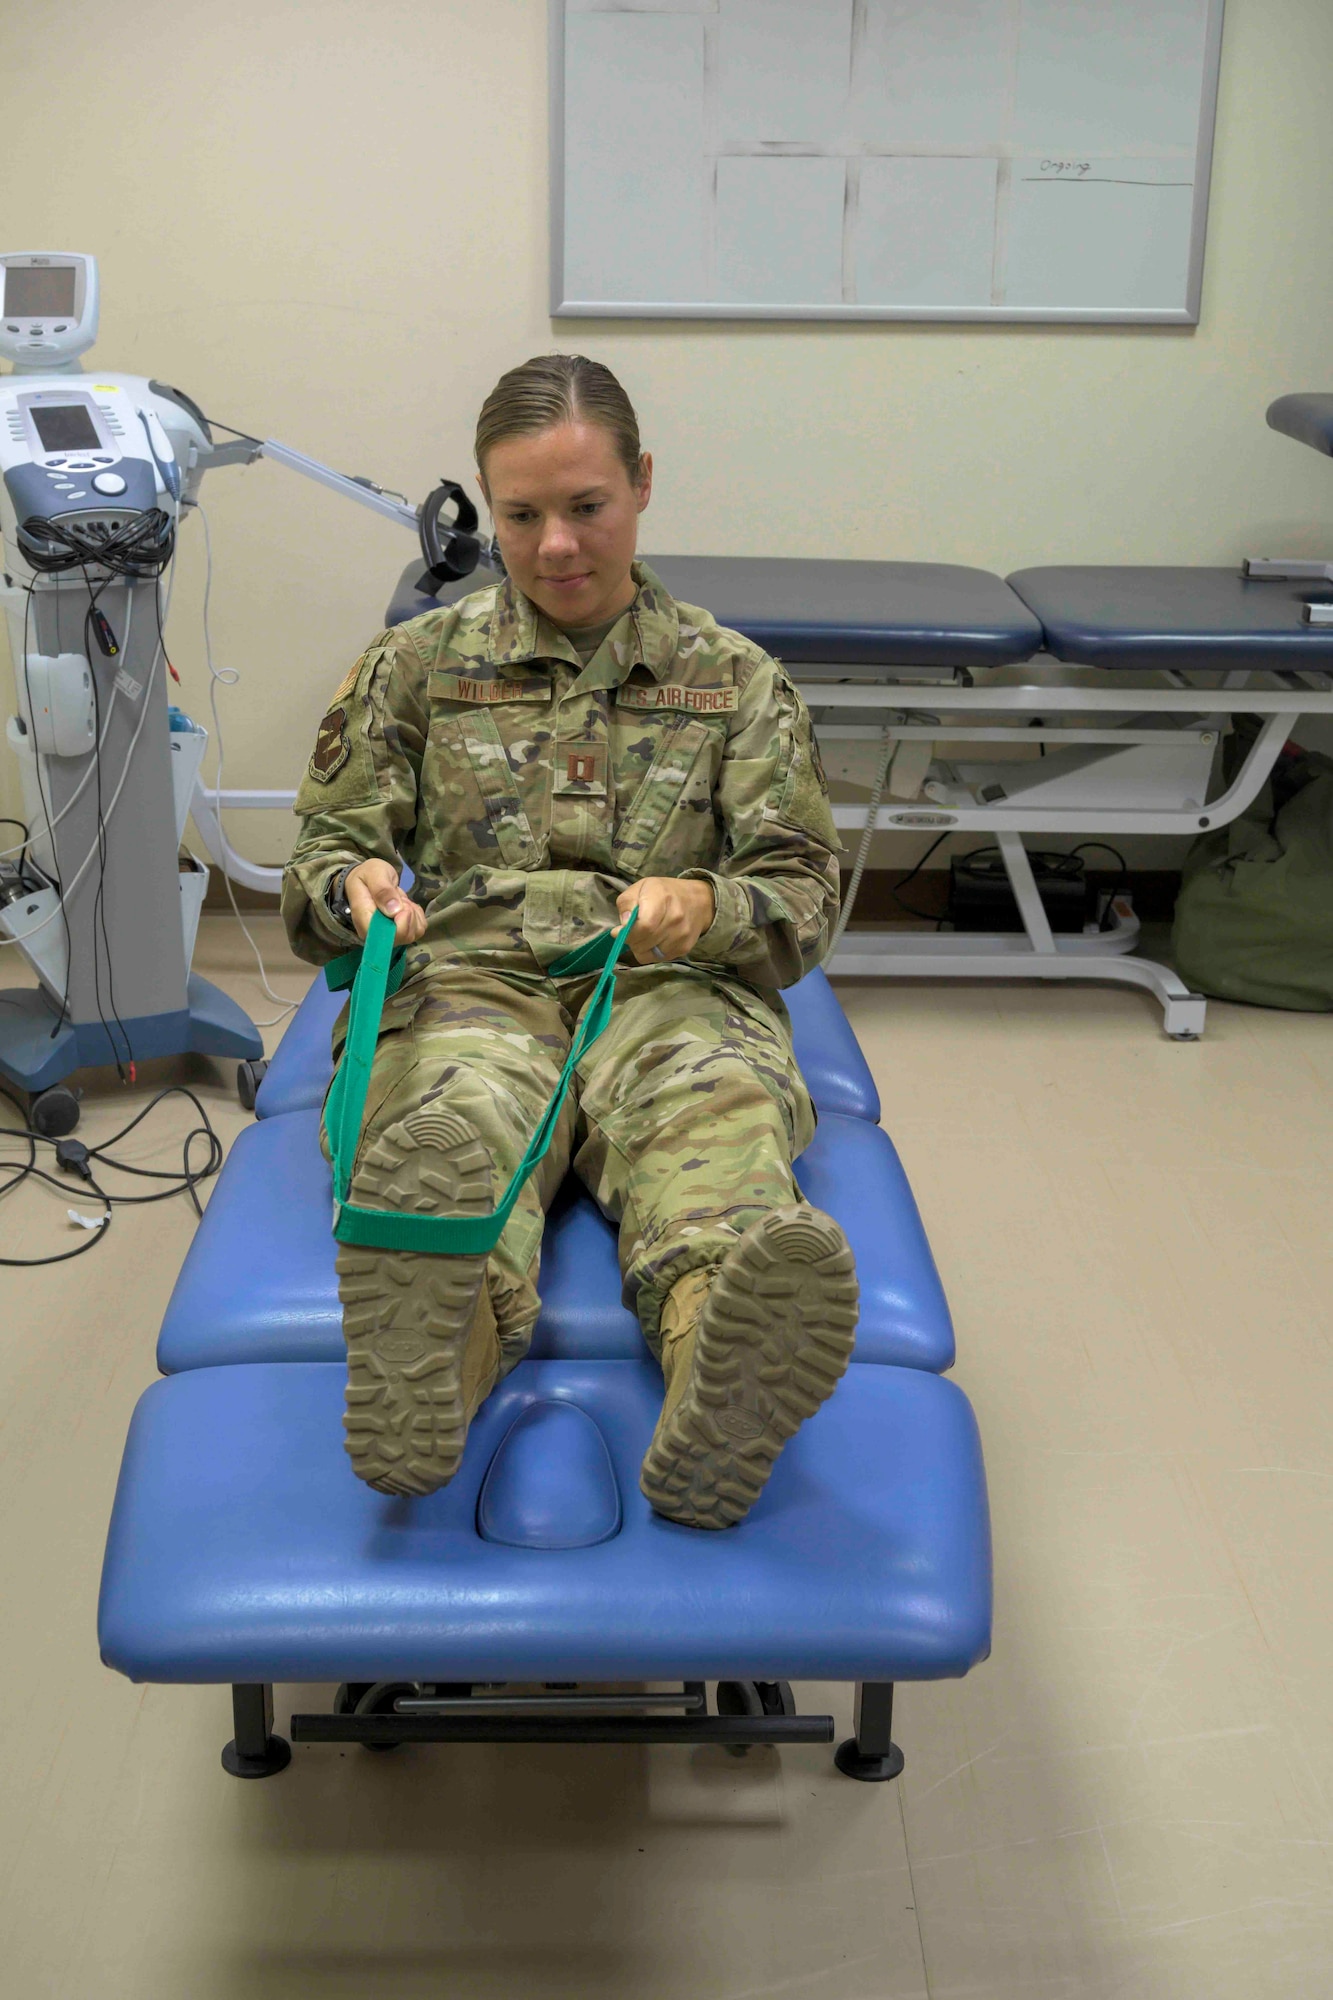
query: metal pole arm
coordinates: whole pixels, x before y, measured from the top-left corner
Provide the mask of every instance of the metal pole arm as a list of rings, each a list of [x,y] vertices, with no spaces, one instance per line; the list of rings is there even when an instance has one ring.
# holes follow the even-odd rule
[[[262,455],[415,533],[419,525],[419,511],[403,500],[391,497],[368,481],[336,472],[319,462],[273,439],[265,439],[259,446],[255,456]]]
[[[237,438],[214,446],[198,457],[198,471],[203,472],[235,465],[248,466],[263,456],[416,533],[419,529],[420,511],[401,498],[392,496],[370,480],[337,472],[308,456],[273,439]]]

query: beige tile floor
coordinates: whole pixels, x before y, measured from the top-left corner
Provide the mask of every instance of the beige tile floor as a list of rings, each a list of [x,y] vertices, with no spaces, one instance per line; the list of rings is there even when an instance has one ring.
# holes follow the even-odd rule
[[[708,1752],[463,1748],[374,1756],[312,1745],[274,1782],[238,1785],[217,1764],[229,1714],[222,1690],[132,1687],[98,1666],[93,1616],[102,1541],[128,1415],[152,1368],[154,1330],[192,1229],[183,1201],[128,1215],[84,1262],[0,1278],[0,1591],[6,1659],[0,1725],[0,1994],[7,2000],[510,1999],[759,2000],[1314,2000],[1333,1991],[1333,1447],[1333,1020],[1216,1007],[1202,1045],[1166,1044],[1147,998],[1120,990],[874,986],[843,989],[923,1210],[958,1323],[959,1370],[983,1426],[994,1514],[997,1600],[994,1658],[964,1682],[906,1688],[897,1721],[908,1769],[895,1787],[849,1785],[819,1749],[753,1753],[743,1764]],[[64,1247],[63,1203],[27,1194],[0,1207],[0,1245]],[[263,1012],[227,918],[206,918],[199,964]],[[220,1074],[198,1064],[193,1076],[226,1137],[244,1121]],[[85,1118],[101,1137],[126,1115],[120,1094],[100,1089]],[[842,1690],[804,1688],[802,1702],[847,1711]]]

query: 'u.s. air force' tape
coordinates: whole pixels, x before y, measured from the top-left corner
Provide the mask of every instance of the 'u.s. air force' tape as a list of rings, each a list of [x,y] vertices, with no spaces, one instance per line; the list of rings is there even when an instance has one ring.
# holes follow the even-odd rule
[[[360,1207],[349,1200],[351,1175],[359,1140],[384,1003],[403,981],[404,951],[394,946],[394,921],[378,910],[373,914],[364,945],[329,964],[325,980],[332,990],[352,989],[344,1055],[326,1098],[324,1121],[333,1165],[335,1238],[342,1243],[371,1248],[448,1255],[486,1254],[495,1247],[528,1178],[547,1152],[578,1062],[603,1032],[610,1018],[616,969],[638,916],[633,909],[620,930],[604,932],[549,966],[554,977],[601,971],[553,1093],[514,1175],[492,1213],[476,1216],[410,1215]]]

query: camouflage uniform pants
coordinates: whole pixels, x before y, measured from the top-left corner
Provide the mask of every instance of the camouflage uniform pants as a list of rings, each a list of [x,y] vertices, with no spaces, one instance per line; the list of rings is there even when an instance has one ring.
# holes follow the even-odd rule
[[[570,1166],[618,1230],[623,1295],[656,1353],[661,1306],[676,1281],[690,1271],[718,1264],[731,1244],[764,1213],[801,1199],[790,1165],[812,1137],[816,1119],[783,1022],[750,988],[685,965],[652,965],[619,972],[610,1024],[581,1062],[546,1158],[530,1179],[487,1265],[505,1369],[524,1357],[538,1313],[537,1277],[545,1212]],[[426,1103],[443,1102],[470,1121],[492,1152],[496,1199],[512,1175],[554,1087],[595,980],[503,974],[455,963],[420,972],[388,1003],[374,1064],[361,1145]]]

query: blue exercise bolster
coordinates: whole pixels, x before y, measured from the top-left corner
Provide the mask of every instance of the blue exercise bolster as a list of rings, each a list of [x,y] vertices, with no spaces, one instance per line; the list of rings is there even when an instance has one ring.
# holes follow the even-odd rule
[[[320,1151],[318,1110],[263,1120],[240,1131],[211,1194],[166,1310],[158,1347],[158,1365],[165,1372],[254,1361],[332,1361],[346,1359],[329,1223],[332,1200],[330,1170]],[[862,1303],[855,1358],[941,1372],[953,1365],[954,1341],[949,1311],[913,1195],[893,1146],[884,1131],[858,1118],[824,1117],[794,1172],[803,1193],[844,1227],[856,1259]],[[570,1177],[548,1214],[539,1279],[542,1306],[531,1351],[534,1357],[638,1360],[647,1352],[634,1314],[622,1303],[615,1230],[585,1191]]]
[[[835,993],[822,969],[817,969],[781,995],[789,1013],[796,1058],[818,1112],[863,1117],[874,1123],[880,1118],[880,1102],[871,1072]],[[331,992],[322,977],[316,980],[288,1024],[257,1093],[255,1109],[259,1119],[321,1107],[332,1073],[331,1036],[346,999],[342,992]]]
[[[827,1404],[790,1440],[749,1518],[725,1534],[686,1529],[654,1515],[638,1489],[639,1470],[661,1403],[661,1377],[651,1363],[526,1362],[495,1389],[474,1419],[462,1465],[447,1489],[420,1501],[382,1497],[353,1477],[342,1446],[343,1368],[333,1365],[232,1367],[179,1375],[146,1391],[131,1423],[108,1540],[98,1626],[103,1660],[134,1680],[176,1682],[329,1682],[360,1679],[629,1681],[680,1676],[894,1681],[962,1675],[988,1652],[990,1627],[990,1554],[984,1476],[976,1423],[955,1385],[919,1371],[853,1365]]]

